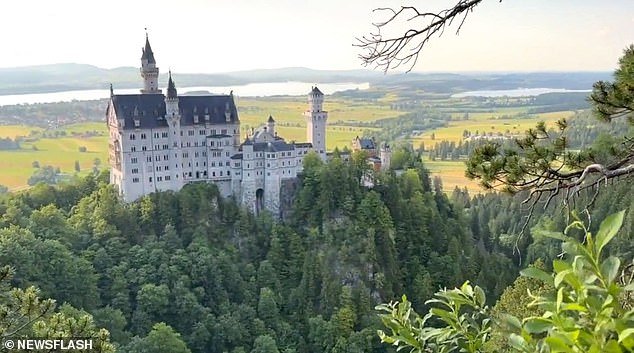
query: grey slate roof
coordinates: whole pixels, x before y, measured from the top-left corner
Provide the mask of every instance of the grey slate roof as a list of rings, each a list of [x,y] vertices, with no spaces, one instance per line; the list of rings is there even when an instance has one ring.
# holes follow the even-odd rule
[[[294,146],[297,147],[308,147],[308,148],[312,147],[312,143],[308,142],[304,142],[306,143],[294,143]]]
[[[285,141],[276,141],[272,142],[259,142],[254,144],[254,151],[263,152],[277,152],[294,150],[294,145],[286,143]]]
[[[129,95],[113,95],[111,99],[118,119],[124,119],[125,129],[167,127],[167,123],[164,118],[166,112],[165,101],[165,96],[161,94],[131,94]],[[216,124],[236,123],[239,122],[238,113],[233,97],[229,95],[209,95],[205,96],[179,96],[179,108],[181,116],[181,126],[204,125],[205,123]],[[134,118],[135,110],[140,121],[140,127],[135,127],[134,122]],[[194,124],[194,108],[198,115],[198,123]],[[205,121],[205,112],[209,112],[210,118],[208,122]],[[226,121],[225,111],[230,112],[229,121]]]
[[[231,137],[231,135],[225,134],[214,134],[212,135],[207,136],[210,138],[224,138]]]
[[[170,98],[177,98],[177,91],[173,79],[172,81],[171,71],[169,71],[169,76],[167,93],[167,97]]]
[[[323,93],[316,87],[318,86],[314,86],[311,91],[310,93],[313,94],[322,95],[323,97]]]
[[[357,136],[357,142],[358,140],[361,149],[374,149],[376,148],[374,140],[369,138],[358,138]]]
[[[243,155],[242,153],[238,153],[234,155],[229,158],[235,160],[239,160],[243,159]]]
[[[142,49],[142,60],[147,59],[149,64],[150,63],[156,64],[156,62],[150,45],[148,37],[146,33],[146,39],[145,48]]]

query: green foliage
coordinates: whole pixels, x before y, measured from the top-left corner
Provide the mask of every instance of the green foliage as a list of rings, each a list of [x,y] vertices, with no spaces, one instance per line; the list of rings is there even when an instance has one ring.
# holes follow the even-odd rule
[[[412,309],[405,295],[401,303],[393,303],[376,307],[383,312],[380,316],[389,333],[378,331],[382,341],[396,346],[397,350],[408,349],[412,352],[482,352],[491,348],[488,339],[491,329],[491,320],[496,318],[501,322],[497,324],[510,332],[508,344],[515,351],[530,353],[553,352],[589,353],[594,352],[631,352],[634,348],[634,310],[625,308],[622,293],[634,290],[632,283],[622,287],[616,280],[620,267],[620,260],[613,256],[602,256],[604,249],[615,237],[622,225],[625,213],[621,211],[605,218],[595,236],[578,219],[569,225],[563,234],[553,232],[548,235],[561,241],[565,258],[553,260],[553,272],[549,273],[537,267],[530,267],[522,271],[522,275],[543,282],[546,286],[533,291],[526,287],[528,294],[532,300],[529,306],[539,310],[537,314],[529,312],[514,312],[525,317],[500,312],[494,317],[484,306],[484,292],[478,287],[473,288],[466,283],[459,289],[439,291],[430,302],[441,304],[442,308],[431,308],[428,314],[422,318]],[[583,243],[570,235],[574,229],[583,231],[584,237]],[[472,309],[461,314],[461,307]],[[521,287],[518,282],[513,291]],[[497,344],[497,349],[505,347]]]
[[[383,324],[390,329],[389,334],[379,329],[378,334],[382,342],[396,346],[398,351],[404,348],[410,349],[409,353],[436,352],[451,352],[456,350],[462,352],[482,352],[491,330],[490,310],[486,303],[486,299],[483,289],[477,286],[473,287],[466,281],[460,288],[449,290],[441,290],[435,294],[435,298],[425,303],[436,305],[429,310],[428,314],[421,318],[412,308],[407,298],[403,296],[401,302],[380,305],[376,309],[386,313],[380,315]]]
[[[10,284],[13,276],[13,269],[8,266],[3,266],[0,270],[0,340],[22,337],[57,338],[92,338],[94,347],[90,352],[114,353],[114,346],[110,343],[108,330],[102,329],[97,329],[91,316],[67,306],[59,312],[55,312],[55,301],[51,299],[41,299],[39,290],[31,286],[24,290],[19,288],[12,288]]]

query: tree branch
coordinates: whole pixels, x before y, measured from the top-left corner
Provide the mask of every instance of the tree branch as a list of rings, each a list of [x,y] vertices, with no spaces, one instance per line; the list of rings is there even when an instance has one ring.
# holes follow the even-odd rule
[[[442,36],[446,27],[451,25],[455,19],[460,19],[456,32],[456,36],[464,24],[468,15],[477,6],[484,0],[458,0],[454,6],[435,13],[431,12],[420,12],[417,8],[410,6],[402,6],[397,10],[390,8],[378,8],[372,12],[389,12],[388,18],[384,21],[373,24],[377,32],[356,39],[357,43],[353,45],[362,49],[363,53],[358,56],[365,66],[374,65],[381,68],[385,71],[409,64],[408,72],[412,70],[417,61],[422,50],[434,35]],[[420,27],[409,28],[399,35],[389,36],[384,36],[381,30],[386,29],[402,20],[406,22],[421,21]]]

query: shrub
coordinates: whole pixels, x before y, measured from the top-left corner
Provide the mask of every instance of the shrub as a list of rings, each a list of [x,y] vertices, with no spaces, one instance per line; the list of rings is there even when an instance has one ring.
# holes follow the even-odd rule
[[[553,273],[548,273],[536,267],[530,267],[520,272],[522,276],[540,280],[553,289],[539,295],[528,293],[532,300],[529,306],[539,308],[543,315],[518,318],[508,314],[501,314],[497,326],[503,328],[509,336],[509,343],[514,351],[527,353],[556,352],[580,353],[584,352],[632,352],[634,348],[634,310],[625,302],[630,297],[623,295],[634,291],[634,283],[617,283],[621,261],[613,256],[603,257],[602,252],[621,227],[625,212],[621,211],[606,218],[601,224],[596,236],[590,233],[581,221],[577,220],[567,227],[563,234],[554,232],[546,235],[561,241],[564,257],[553,261]],[[467,282],[460,289],[442,290],[425,303],[433,306],[422,319],[411,307],[405,295],[400,302],[377,305],[383,324],[389,329],[388,333],[379,330],[380,341],[396,346],[397,350],[408,349],[410,353],[437,352],[484,352],[495,320],[485,302],[484,292],[478,287],[473,287]],[[570,230],[581,229],[585,235],[583,243],[569,235]]]

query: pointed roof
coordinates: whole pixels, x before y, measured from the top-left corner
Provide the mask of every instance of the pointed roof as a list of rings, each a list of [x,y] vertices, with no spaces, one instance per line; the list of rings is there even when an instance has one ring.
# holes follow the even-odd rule
[[[171,71],[170,69],[169,74],[169,76],[167,92],[167,98],[177,98],[177,91],[173,79],[172,81]]]
[[[316,87],[318,86],[314,86],[311,90],[310,94],[318,95],[322,95],[323,97],[323,93]]]
[[[270,115],[267,121],[269,123],[274,123],[275,121],[272,116],[273,115]]]
[[[143,54],[142,55],[142,60],[147,60],[149,64],[150,63],[155,64],[156,62],[150,45],[148,35],[146,32],[146,41],[145,46],[142,50]]]

